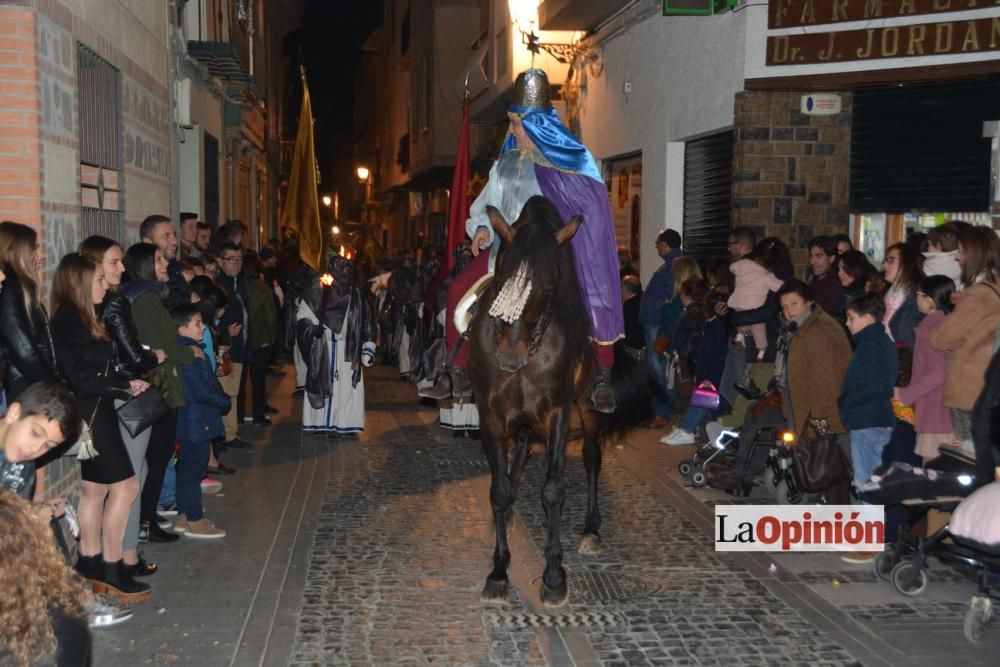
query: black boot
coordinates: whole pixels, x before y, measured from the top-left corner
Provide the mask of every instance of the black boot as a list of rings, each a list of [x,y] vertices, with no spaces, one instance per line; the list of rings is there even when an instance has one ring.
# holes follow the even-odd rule
[[[613,389],[611,385],[610,376],[611,367],[598,367],[597,377],[591,390],[590,399],[590,409],[602,413],[609,414],[614,413],[617,407]]]
[[[80,554],[73,569],[83,578],[91,581],[100,580],[103,570],[103,556],[99,553],[94,556],[85,556]]]
[[[143,600],[150,596],[150,585],[137,581],[128,573],[128,569],[122,560],[112,562],[103,561],[103,574],[99,580],[94,582],[95,593],[116,596],[120,601],[131,602]]]
[[[452,381],[448,369],[443,369],[438,375],[433,386],[418,390],[418,395],[422,398],[427,398],[437,400],[446,400],[452,397]]]

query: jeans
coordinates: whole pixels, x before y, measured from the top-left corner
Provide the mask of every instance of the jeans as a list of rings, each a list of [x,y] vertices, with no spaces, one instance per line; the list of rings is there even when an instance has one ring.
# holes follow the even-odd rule
[[[730,406],[735,405],[738,394],[733,386],[742,379],[746,368],[746,349],[734,343],[729,343],[723,373],[718,388],[719,395]]]
[[[176,475],[175,460],[171,460],[165,472],[164,479],[159,500],[159,506],[166,509],[176,502]]]
[[[870,479],[871,475],[882,463],[882,454],[883,450],[890,440],[892,433],[892,427],[871,427],[867,428],[850,430],[851,454],[855,488],[859,488]],[[867,504],[860,500],[862,504]]]
[[[235,407],[237,423],[242,424],[245,415],[244,406],[247,380],[251,382],[252,414],[254,421],[262,421],[266,416],[266,377],[271,349],[270,345],[253,350],[248,364],[244,364],[241,374],[237,398]]]
[[[188,521],[200,521],[203,516],[201,481],[204,478],[209,459],[209,454],[211,445],[209,441],[202,441],[193,443],[181,442],[180,452],[176,466],[177,492],[177,505],[178,515],[184,514]]]
[[[696,407],[688,407],[681,423],[680,428],[690,433],[694,433],[704,420],[709,417],[711,413],[707,409]]]
[[[654,350],[654,345],[658,331],[658,325],[644,324],[644,329],[648,363],[659,388],[666,394],[666,377],[667,361],[664,355],[657,354]],[[652,408],[655,415],[667,419],[671,418],[672,410],[669,402],[655,396],[652,400]]]

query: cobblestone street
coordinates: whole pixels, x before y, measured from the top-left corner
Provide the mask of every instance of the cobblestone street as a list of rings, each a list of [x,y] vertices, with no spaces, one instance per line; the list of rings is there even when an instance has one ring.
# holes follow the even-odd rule
[[[580,557],[575,548],[583,520],[584,476],[578,449],[570,448],[563,534],[571,602],[557,611],[541,607],[537,590],[543,562],[544,514],[539,501],[544,459],[535,456],[527,465],[512,530],[511,596],[503,606],[481,604],[479,594],[491,562],[493,544],[488,495],[488,470],[477,440],[456,438],[435,424],[437,411],[418,404],[412,386],[396,382],[391,370],[380,366],[368,375],[368,430],[359,438],[330,441],[319,435],[301,437],[294,421],[299,402],[281,402],[283,424],[250,455],[233,453],[228,460],[242,469],[226,482],[225,496],[207,499],[207,510],[230,535],[219,545],[181,543],[149,550],[162,563],[151,601],[136,607],[136,618],[126,626],[100,633],[96,664],[296,665],[377,664],[842,665],[990,664],[1000,645],[994,632],[979,647],[966,643],[960,627],[973,586],[942,566],[934,566],[930,585],[923,597],[904,598],[873,577],[868,566],[851,566],[830,555],[715,554],[711,539],[711,505],[729,498],[719,492],[683,489],[673,465],[689,448],[667,448],[655,442],[661,433],[642,430],[607,448],[601,477],[602,553]],[[289,394],[287,378],[274,396]]]

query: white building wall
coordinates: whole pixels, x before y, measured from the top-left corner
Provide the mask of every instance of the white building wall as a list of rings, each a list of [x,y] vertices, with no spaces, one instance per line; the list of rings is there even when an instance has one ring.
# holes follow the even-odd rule
[[[657,234],[668,227],[681,231],[683,180],[683,146],[671,145],[668,170],[668,142],[679,142],[732,126],[735,94],[743,88],[747,12],[734,12],[712,17],[663,17],[657,13],[604,43],[600,57],[604,68],[600,77],[589,76],[581,107],[581,137],[598,161],[642,151],[642,218],[640,268],[644,284],[660,264],[653,245]],[[623,93],[625,82],[631,82],[631,94]]]

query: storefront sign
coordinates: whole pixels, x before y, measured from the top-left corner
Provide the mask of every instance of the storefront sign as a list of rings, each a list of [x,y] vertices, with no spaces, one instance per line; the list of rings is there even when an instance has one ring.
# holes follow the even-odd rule
[[[835,32],[800,34],[768,37],[766,65],[792,65],[964,53],[982,53],[1000,50],[1000,17],[986,19],[885,27]]]
[[[802,95],[800,110],[802,114],[815,116],[834,115],[840,113],[842,106],[841,96],[834,94],[818,94],[806,95]]]
[[[807,25],[837,23],[852,21],[965,11],[1000,6],[1000,0],[769,0],[769,29],[783,28]]]

